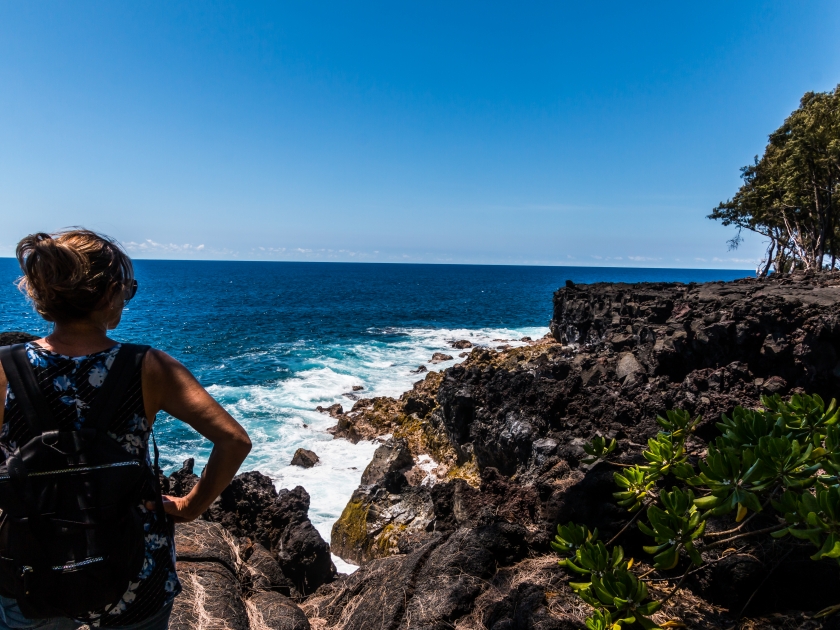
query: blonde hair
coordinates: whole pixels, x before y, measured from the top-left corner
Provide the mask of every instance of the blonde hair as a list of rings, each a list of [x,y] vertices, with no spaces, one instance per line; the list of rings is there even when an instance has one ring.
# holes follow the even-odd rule
[[[58,322],[84,319],[92,312],[102,307],[114,296],[114,292],[127,286],[134,280],[133,266],[129,257],[114,239],[86,229],[72,228],[51,234],[39,233],[28,235],[19,242],[15,253],[24,276],[18,282],[18,286],[29,298],[40,315],[48,321]]]

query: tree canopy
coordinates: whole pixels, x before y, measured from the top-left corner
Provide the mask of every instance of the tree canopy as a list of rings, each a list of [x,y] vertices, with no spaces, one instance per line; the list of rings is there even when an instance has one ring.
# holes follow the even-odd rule
[[[800,105],[769,138],[768,144],[760,160],[757,155],[753,164],[741,168],[743,184],[732,199],[719,204],[708,217],[739,229],[729,245],[734,249],[741,243],[741,231],[746,229],[768,238],[767,253],[758,268],[758,274],[763,276],[770,272],[787,273],[795,269],[819,270],[835,268],[840,254],[840,185],[840,84],[833,91],[821,93],[809,92],[802,97]]]

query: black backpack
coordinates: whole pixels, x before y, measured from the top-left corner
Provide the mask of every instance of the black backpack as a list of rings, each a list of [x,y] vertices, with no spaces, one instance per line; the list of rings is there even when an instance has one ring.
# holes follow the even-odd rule
[[[141,504],[144,496],[155,496],[160,514],[162,505],[157,477],[157,448],[153,471],[147,463],[147,452],[133,457],[106,433],[110,421],[119,409],[125,392],[149,347],[123,343],[102,386],[87,413],[84,429],[60,432],[48,404],[40,390],[23,344],[0,348],[0,360],[20,410],[35,437],[17,449],[0,468],[0,593],[15,599],[27,618],[76,617],[117,603],[139,573],[144,560],[145,546]]]

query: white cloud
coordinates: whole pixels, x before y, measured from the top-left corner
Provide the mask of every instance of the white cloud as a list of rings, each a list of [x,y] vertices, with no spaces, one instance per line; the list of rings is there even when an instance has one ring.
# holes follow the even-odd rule
[[[141,253],[158,252],[175,252],[179,253],[194,252],[202,252],[205,248],[205,244],[193,245],[188,243],[184,244],[167,243],[159,243],[151,239],[146,239],[145,241],[139,242],[130,241],[123,244],[127,250]]]

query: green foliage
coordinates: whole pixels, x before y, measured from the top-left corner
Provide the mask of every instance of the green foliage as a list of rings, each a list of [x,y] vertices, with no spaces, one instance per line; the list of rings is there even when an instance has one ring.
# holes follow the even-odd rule
[[[615,439],[612,439],[608,442],[603,436],[596,436],[592,441],[592,442],[583,446],[584,451],[591,456],[581,460],[584,464],[589,464],[593,463],[599,459],[603,459],[605,458],[616,449],[617,443]]]
[[[597,540],[598,534],[597,528],[591,532],[585,525],[576,525],[571,522],[564,525],[557,525],[557,533],[554,539],[550,544],[551,548],[557,553],[562,556],[575,556],[576,552],[584,543]],[[561,566],[565,566],[565,558],[560,560]]]
[[[827,558],[840,559],[840,489],[836,486],[818,487],[815,494],[808,492],[799,493],[787,492],[775,506],[782,512],[789,526],[771,535],[778,538],[789,534],[799,539],[808,540],[820,549],[810,558],[816,560]]]
[[[701,421],[676,409],[656,419],[663,430],[648,441],[648,447],[642,454],[647,463],[624,468],[614,473],[616,503],[634,513],[647,506],[646,510],[636,515],[639,530],[653,539],[654,544],[644,547],[657,569],[668,570],[676,567],[683,551],[695,565],[700,565],[707,520],[736,511],[736,522],[741,522],[749,512],[758,512],[770,505],[785,520],[772,535],[778,538],[788,535],[812,543],[817,549],[811,559],[840,559],[840,413],[834,400],[827,406],[819,396],[795,395],[786,401],[777,396],[762,398],[763,409],[736,408],[730,416],[724,415],[717,425],[721,433],[697,464],[699,471],[689,462],[685,443]],[[631,572],[633,561],[626,562],[622,548],[597,541],[597,532],[591,532],[584,526],[571,523],[559,527],[552,548],[567,559],[560,562],[573,572],[590,577],[590,582],[571,583],[573,590],[595,609],[586,626],[592,630],[615,630],[632,624],[654,629],[655,623],[649,618],[661,605],[649,599],[645,584]],[[588,452],[598,459],[616,448],[600,437]],[[684,484],[657,491],[656,485],[670,477]],[[738,533],[737,527],[727,541],[750,532]]]
[[[706,524],[694,504],[694,494],[690,489],[684,490],[674,487],[671,492],[661,491],[659,495],[663,508],[653,505],[648,508],[647,515],[650,525],[640,522],[639,529],[645,534],[654,538],[657,545],[644,547],[646,553],[654,554],[654,566],[659,569],[673,569],[679,561],[679,550],[684,549],[696,565],[702,564],[702,559],[694,544],[695,540],[702,536]]]
[[[819,271],[824,268],[825,256],[840,254],[840,145],[840,85],[832,91],[823,93],[808,92],[802,98],[799,106],[770,137],[762,158],[741,169],[743,184],[732,199],[719,204],[707,218],[721,221],[723,225],[736,227],[739,231],[729,245],[736,248],[740,242],[740,231],[746,229],[757,233],[769,239],[768,251],[759,271],[760,275],[766,275],[771,268],[777,273],[787,273],[797,268]]]
[[[761,503],[752,488],[753,480],[761,478],[761,465],[756,460],[753,450],[727,446],[724,440],[718,438],[717,446],[709,445],[706,459],[699,462],[700,473],[699,477],[691,480],[692,485],[704,487],[711,491],[711,495],[694,500],[696,506],[707,511],[703,516],[704,519],[711,515],[720,516],[740,507],[751,509],[756,512],[761,511]],[[743,511],[739,510],[738,520],[743,519]]]
[[[700,421],[702,417],[698,416],[692,419],[689,413],[683,410],[670,410],[666,412],[666,416],[657,416],[656,421],[665,431],[669,435],[676,439],[682,439],[687,435],[693,432]]]
[[[813,485],[817,479],[813,475],[820,469],[821,465],[812,458],[814,447],[811,443],[803,450],[798,440],[785,437],[779,437],[763,436],[759,441],[756,456],[761,465],[762,480],[754,484],[754,488],[759,491],[769,488],[775,484],[780,483],[787,488],[803,488]]]
[[[596,576],[602,576],[615,571],[626,569],[626,565],[623,548],[615,545],[610,552],[602,541],[588,541],[576,550],[574,560],[567,559],[564,566],[580,574]]]
[[[738,448],[756,448],[761,437],[773,435],[782,435],[784,431],[784,425],[780,417],[777,421],[777,417],[773,413],[761,410],[746,409],[742,407],[736,407],[731,417],[722,414],[721,422],[715,424],[722,434],[721,439],[727,445]]]
[[[770,397],[762,397],[762,403],[768,411],[778,417],[778,424],[784,427],[784,434],[803,443],[810,443],[817,447],[823,440],[829,427],[836,426],[840,417],[840,412],[834,399],[827,408],[823,400],[817,395],[794,394],[789,401],[785,401],[777,394]]]
[[[614,627],[611,614],[606,610],[596,609],[585,621],[586,630],[612,630]]]
[[[605,609],[616,622],[613,627],[621,628],[625,625],[639,624],[646,629],[652,629],[658,626],[648,617],[657,611],[661,606],[660,602],[649,600],[647,585],[629,571],[625,570],[598,576],[593,576],[591,583],[584,588],[577,589],[577,594],[587,603],[597,609]]]
[[[625,507],[632,512],[641,508],[646,497],[653,487],[659,477],[646,468],[637,465],[614,473],[614,481],[622,490],[613,494],[620,506]]]
[[[679,468],[687,462],[684,446],[684,438],[677,438],[666,433],[659,433],[656,438],[649,438],[648,443],[648,450],[643,452],[643,456],[648,462],[648,468],[650,472],[658,477],[664,476],[673,472],[675,468]]]

